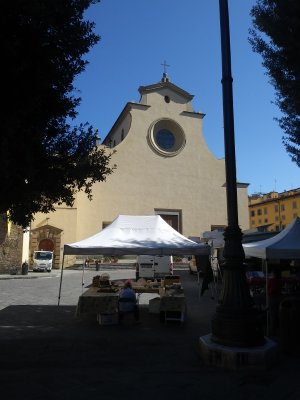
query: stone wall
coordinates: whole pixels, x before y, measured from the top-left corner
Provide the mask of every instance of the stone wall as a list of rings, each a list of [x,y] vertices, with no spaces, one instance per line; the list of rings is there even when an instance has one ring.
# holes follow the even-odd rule
[[[11,223],[7,219],[6,214],[0,214],[0,274],[10,273],[11,269],[17,267],[21,268],[22,260],[23,231],[22,228]]]

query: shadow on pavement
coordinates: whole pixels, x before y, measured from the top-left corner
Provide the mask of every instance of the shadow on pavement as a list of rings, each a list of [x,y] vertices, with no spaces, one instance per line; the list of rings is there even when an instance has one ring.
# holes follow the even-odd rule
[[[216,304],[207,296],[200,299],[198,295],[198,286],[194,280],[190,279],[185,283],[188,310],[186,322],[181,326],[178,322],[160,323],[158,314],[150,314],[147,306],[141,307],[141,325],[132,324],[99,326],[94,315],[81,319],[75,318],[76,306],[10,306],[0,311],[0,389],[2,398],[29,400],[87,399],[87,396],[103,399],[176,399],[184,398],[210,400],[228,398],[232,400],[242,399],[253,400],[269,398],[295,400],[300,398],[299,371],[300,360],[296,357],[284,357],[271,371],[243,372],[224,372],[203,366],[198,354],[198,337],[210,332],[210,320]]]

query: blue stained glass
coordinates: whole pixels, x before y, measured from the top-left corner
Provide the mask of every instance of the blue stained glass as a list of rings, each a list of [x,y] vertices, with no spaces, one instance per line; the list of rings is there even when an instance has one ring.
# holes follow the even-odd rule
[[[162,129],[158,131],[156,135],[156,142],[159,147],[164,150],[169,150],[173,148],[175,143],[175,138],[173,134],[173,133],[166,129]]]

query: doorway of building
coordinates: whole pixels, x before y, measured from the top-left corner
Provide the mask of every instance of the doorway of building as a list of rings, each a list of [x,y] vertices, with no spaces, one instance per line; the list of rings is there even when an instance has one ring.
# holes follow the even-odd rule
[[[154,209],[156,215],[160,215],[160,217],[166,221],[172,228],[181,233],[182,231],[182,211],[180,210],[157,209],[156,209]]]
[[[52,240],[48,239],[42,239],[39,243],[39,250],[50,251],[54,251],[54,242]]]

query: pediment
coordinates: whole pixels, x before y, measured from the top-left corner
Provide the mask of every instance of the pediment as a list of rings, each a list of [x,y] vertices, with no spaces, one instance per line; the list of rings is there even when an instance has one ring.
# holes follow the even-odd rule
[[[62,231],[62,229],[58,228],[48,224],[35,228],[30,231],[33,232],[38,232],[36,233],[43,231],[47,231],[52,232],[56,234],[63,232]]]
[[[140,86],[138,90],[141,95],[154,92],[160,92],[161,90],[168,89],[171,91],[184,98],[188,101],[191,101],[194,97],[194,95],[192,95],[186,91],[174,84],[168,81],[161,81],[159,82],[151,85],[145,86]]]

